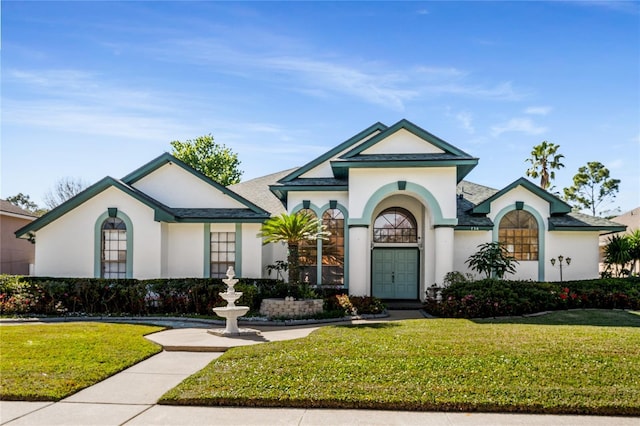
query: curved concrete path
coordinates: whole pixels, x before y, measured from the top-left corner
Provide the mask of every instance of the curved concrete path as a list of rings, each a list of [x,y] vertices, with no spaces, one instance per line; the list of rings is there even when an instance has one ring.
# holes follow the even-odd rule
[[[288,327],[256,326],[261,332],[261,337],[227,338],[209,334],[205,328],[177,328],[156,333],[146,337],[166,347],[164,351],[109,378],[56,403],[48,402],[22,402],[0,401],[0,424],[5,425],[183,425],[325,425],[449,425],[495,425],[612,426],[640,426],[640,418],[618,417],[510,414],[415,412],[359,410],[217,407],[189,407],[156,405],[157,400],[166,392],[219,356],[229,347],[304,337],[321,325],[312,325]],[[358,320],[351,323],[418,318],[423,318],[418,311],[392,311],[389,318],[370,320]]]

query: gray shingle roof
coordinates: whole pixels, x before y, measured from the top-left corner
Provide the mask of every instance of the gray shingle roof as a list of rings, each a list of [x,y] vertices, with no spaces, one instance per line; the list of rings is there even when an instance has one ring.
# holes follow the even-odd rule
[[[32,217],[36,218],[37,216],[31,212],[27,211],[5,200],[0,200],[0,211],[15,214]]]
[[[171,211],[174,212],[178,220],[228,220],[251,219],[265,219],[269,216],[264,214],[255,212],[249,209],[245,209],[239,208],[235,209],[223,208],[172,208]]]
[[[286,210],[280,200],[269,190],[269,186],[274,184],[286,176],[298,169],[296,168],[287,170],[260,177],[229,186],[228,188],[255,204],[273,215],[278,215],[287,211]]]
[[[571,212],[565,215],[551,216],[549,219],[550,228],[558,230],[567,229],[577,229],[582,228],[586,229],[596,227],[602,230],[619,231],[624,230],[625,226],[618,223],[616,223],[604,218],[591,216],[577,212]]]

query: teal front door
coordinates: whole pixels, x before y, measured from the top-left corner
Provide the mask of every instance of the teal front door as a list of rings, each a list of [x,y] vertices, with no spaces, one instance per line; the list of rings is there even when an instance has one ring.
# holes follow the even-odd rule
[[[418,249],[408,248],[375,248],[372,253],[372,296],[382,299],[418,299]]]

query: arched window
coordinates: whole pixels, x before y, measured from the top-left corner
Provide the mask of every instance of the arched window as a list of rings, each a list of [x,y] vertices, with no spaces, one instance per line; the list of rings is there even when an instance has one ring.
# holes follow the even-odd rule
[[[126,278],[127,266],[127,229],[124,221],[116,217],[109,217],[102,223],[101,230],[101,278],[111,278],[122,279]]]
[[[373,241],[377,243],[417,243],[417,223],[413,215],[405,209],[397,207],[393,207],[385,210],[379,214],[374,223],[373,237]]]
[[[344,231],[344,214],[338,209],[328,209],[323,213],[322,222],[323,226],[326,227],[326,231],[330,233],[328,239],[322,241],[322,284],[344,284],[344,258],[345,254]]]
[[[523,261],[538,260],[538,224],[534,216],[529,212],[522,210],[513,210],[504,215],[499,224],[499,242],[503,243],[516,260]]]
[[[318,251],[317,246],[318,242],[315,240],[305,241],[300,242],[298,246],[299,260],[299,268],[301,276],[301,281],[310,284],[315,285],[317,282],[317,255]],[[317,216],[312,209],[303,209],[298,212],[305,214],[316,220]]]

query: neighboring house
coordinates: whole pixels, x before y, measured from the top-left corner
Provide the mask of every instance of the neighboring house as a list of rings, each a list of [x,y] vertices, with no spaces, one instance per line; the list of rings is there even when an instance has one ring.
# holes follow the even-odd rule
[[[159,277],[218,277],[232,264],[240,277],[266,277],[266,266],[287,258],[284,244],[263,245],[257,236],[262,222],[272,215],[303,210],[320,218],[331,234],[330,239],[300,245],[303,279],[311,284],[342,285],[355,295],[371,295],[386,299],[424,299],[426,288],[442,282],[446,272],[468,270],[465,260],[484,242],[503,241],[519,261],[514,279],[559,280],[559,272],[549,260],[560,255],[574,259],[564,273],[565,280],[598,277],[598,238],[601,232],[624,231],[624,226],[605,220],[571,212],[571,206],[525,179],[519,179],[499,191],[463,180],[479,160],[404,119],[390,127],[377,123],[301,167],[224,188],[166,153],[120,180],[107,177],[15,234],[20,237],[36,233],[36,275],[152,278]]]
[[[0,274],[25,275],[29,274],[35,259],[35,245],[26,239],[15,239],[15,231],[27,225],[38,217],[32,213],[4,200],[0,200]]]
[[[601,236],[599,241],[600,249],[600,272],[604,271],[607,267],[604,263],[604,251],[610,237],[617,235],[621,236],[626,234],[630,234],[640,229],[640,206],[625,213],[611,219],[612,221],[627,226],[626,231],[613,233]],[[637,264],[632,272],[636,274],[640,275],[640,264]]]

